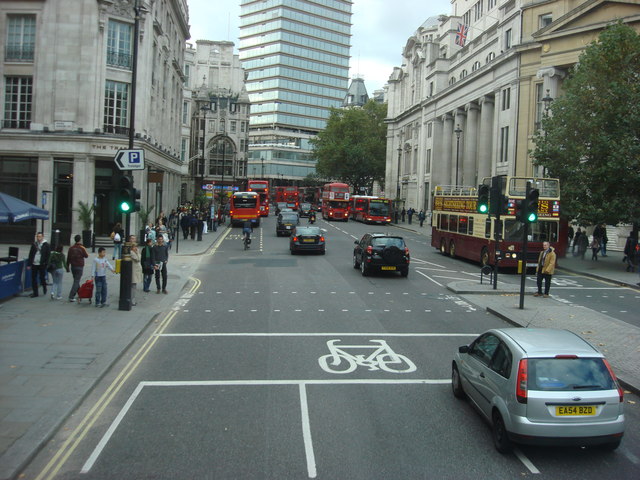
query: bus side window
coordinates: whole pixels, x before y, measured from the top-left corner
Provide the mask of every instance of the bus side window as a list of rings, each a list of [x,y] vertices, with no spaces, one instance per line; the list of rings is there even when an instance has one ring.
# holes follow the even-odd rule
[[[463,234],[467,234],[468,228],[468,217],[464,216],[460,216],[459,219],[458,233]]]
[[[474,219],[473,217],[469,217],[468,220],[468,233],[469,235],[473,235],[474,233]]]
[[[455,232],[459,231],[458,230],[458,216],[456,215],[450,215],[449,226],[450,231]]]

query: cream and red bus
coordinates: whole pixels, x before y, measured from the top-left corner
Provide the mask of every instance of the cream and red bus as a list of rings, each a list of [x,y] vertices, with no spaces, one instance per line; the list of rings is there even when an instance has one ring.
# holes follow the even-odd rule
[[[351,219],[365,223],[376,224],[390,224],[392,213],[392,200],[374,196],[352,195],[350,201],[350,215]]]
[[[495,250],[502,252],[500,267],[517,267],[521,258],[524,224],[515,218],[518,202],[525,199],[527,181],[539,191],[537,222],[529,224],[527,263],[535,263],[544,241],[549,241],[556,250],[558,257],[564,257],[566,249],[566,225],[562,224],[560,218],[560,186],[559,179],[506,176],[504,193],[508,198],[508,213],[501,216],[499,224],[486,214],[477,213],[477,187],[453,186],[436,186],[434,192],[432,218],[432,232],[431,245],[440,250],[444,254],[453,257],[460,257],[479,262],[483,265],[495,263]],[[498,245],[495,240],[497,231],[502,236]],[[487,177],[482,183],[490,185],[491,179]]]
[[[336,219],[348,221],[349,213],[349,202],[350,194],[348,185],[343,183],[329,183],[324,185],[322,193],[322,218],[327,220],[332,219]]]

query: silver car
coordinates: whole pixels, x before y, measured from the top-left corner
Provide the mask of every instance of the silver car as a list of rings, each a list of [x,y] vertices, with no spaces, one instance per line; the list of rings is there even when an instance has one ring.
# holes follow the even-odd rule
[[[493,440],[497,450],[505,454],[512,449],[512,442],[539,445],[567,445],[584,446],[599,445],[612,450],[619,447],[624,431],[623,393],[608,362],[598,350],[574,333],[565,330],[538,328],[506,328],[489,330],[467,345],[459,347],[452,363],[452,387],[454,396],[458,398],[468,397],[492,426]]]

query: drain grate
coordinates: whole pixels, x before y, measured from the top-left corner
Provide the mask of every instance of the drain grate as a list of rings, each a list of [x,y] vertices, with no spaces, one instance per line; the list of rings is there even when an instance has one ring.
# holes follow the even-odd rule
[[[43,368],[68,369],[87,369],[96,359],[98,354],[89,354],[67,353],[59,353],[45,364]]]

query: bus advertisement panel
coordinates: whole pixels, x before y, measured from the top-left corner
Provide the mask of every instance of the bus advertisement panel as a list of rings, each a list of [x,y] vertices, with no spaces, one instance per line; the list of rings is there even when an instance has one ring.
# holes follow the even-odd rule
[[[255,192],[259,194],[260,198],[260,215],[263,217],[268,217],[270,209],[269,198],[269,186],[267,180],[248,180],[248,185],[247,190],[250,192]]]
[[[558,179],[517,177],[505,177],[505,194],[508,198],[508,212],[501,216],[499,224],[486,214],[477,213],[477,187],[436,186],[435,190],[432,215],[432,236],[431,245],[446,255],[465,258],[483,264],[495,264],[495,251],[501,252],[500,267],[517,267],[522,257],[522,245],[524,224],[515,218],[517,202],[525,199],[527,181],[531,182],[533,188],[537,188],[540,194],[538,204],[538,222],[529,224],[527,264],[536,263],[544,241],[549,241],[556,251],[558,257],[564,257],[566,249],[566,234],[561,231],[562,227],[560,219],[560,187]],[[500,233],[501,241],[496,245],[496,232]],[[483,180],[485,184],[490,184],[491,178]]]
[[[392,206],[392,200],[381,198],[374,196],[361,196],[355,195],[351,197],[350,206],[350,215],[353,220],[359,221],[364,223],[387,224],[391,224]]]
[[[349,198],[350,200],[349,185],[342,183],[329,183],[324,185],[322,193],[322,219],[338,219],[348,221],[349,213]]]
[[[239,226],[247,220],[251,221],[253,225],[258,226],[260,225],[260,198],[258,193],[254,192],[235,192],[231,197],[229,207],[229,215],[232,226]]]
[[[297,211],[299,207],[300,200],[299,197],[299,191],[297,186],[277,186],[276,189],[276,203],[286,203],[287,207]]]

